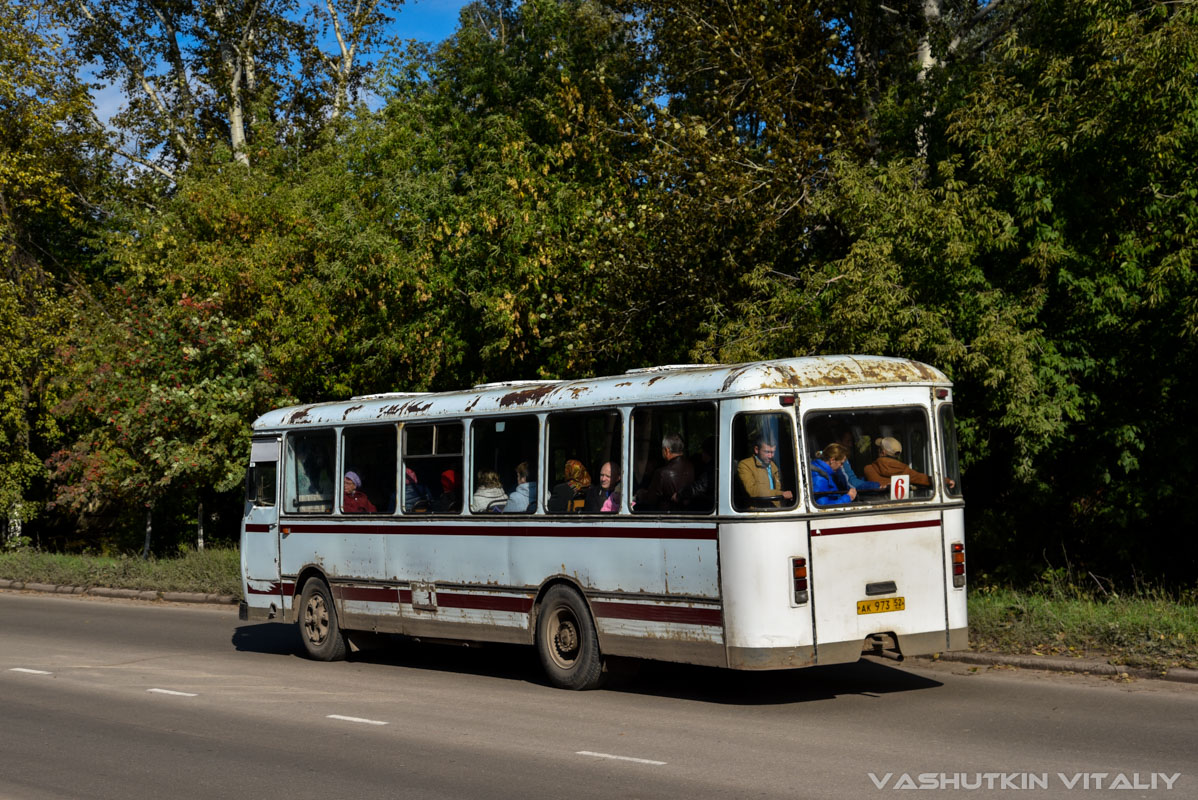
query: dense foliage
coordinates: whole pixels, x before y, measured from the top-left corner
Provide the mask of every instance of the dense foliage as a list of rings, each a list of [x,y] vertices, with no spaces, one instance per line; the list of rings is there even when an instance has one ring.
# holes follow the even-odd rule
[[[0,295],[0,510],[42,540],[119,550],[152,508],[163,548],[188,535],[200,504],[223,515],[214,530],[232,539],[250,418],[276,404],[387,390],[448,388],[481,381],[600,374],[649,364],[864,352],[920,358],[955,379],[975,567],[1019,583],[1060,565],[1116,583],[1142,578],[1190,583],[1198,560],[1183,500],[1198,468],[1193,420],[1198,307],[1193,258],[1198,219],[1198,14],[1194,2],[901,0],[892,3],[651,0],[481,0],[463,9],[456,34],[435,48],[383,39],[399,2],[295,4],[171,4],[169,12],[137,0],[56,5],[55,26],[15,8],[2,11],[0,183],[3,271]],[[94,121],[75,71],[87,59],[126,90],[130,104],[107,128]],[[334,23],[346,35],[331,51],[321,31]],[[57,48],[47,29],[69,37]]]

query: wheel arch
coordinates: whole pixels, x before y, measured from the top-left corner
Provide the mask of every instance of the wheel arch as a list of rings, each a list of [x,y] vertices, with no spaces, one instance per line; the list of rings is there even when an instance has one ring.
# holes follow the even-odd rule
[[[597,620],[591,600],[587,593],[578,581],[573,577],[563,574],[558,574],[549,577],[543,581],[539,588],[530,611],[529,630],[531,643],[535,643],[537,627],[545,596],[554,586],[564,586],[573,590],[580,596],[590,616],[593,627],[598,638],[601,651],[605,650],[605,638],[598,625]]]
[[[329,589],[335,608],[340,617],[342,610],[338,597],[338,593],[333,590],[333,586],[327,575],[321,567],[315,564],[305,564],[297,574],[288,615],[285,619],[286,622],[296,622],[300,619],[297,604],[308,582],[314,579],[322,581]]]

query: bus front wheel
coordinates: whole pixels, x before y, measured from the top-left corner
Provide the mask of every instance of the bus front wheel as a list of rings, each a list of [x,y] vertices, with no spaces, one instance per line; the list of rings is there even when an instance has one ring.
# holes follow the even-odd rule
[[[301,595],[299,621],[301,636],[307,655],[315,660],[328,661],[344,660],[346,650],[345,636],[339,626],[335,609],[328,586],[318,578],[307,582]]]
[[[575,690],[584,690],[599,687],[604,676],[603,661],[600,652],[596,630],[588,608],[582,597],[571,588],[559,585],[550,588],[546,594],[537,621],[537,648],[541,663],[551,683],[560,688]]]

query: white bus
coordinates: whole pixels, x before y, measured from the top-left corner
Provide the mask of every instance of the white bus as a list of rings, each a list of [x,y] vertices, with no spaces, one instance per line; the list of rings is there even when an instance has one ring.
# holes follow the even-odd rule
[[[729,365],[662,366],[605,378],[479,385],[468,391],[425,394],[386,394],[274,410],[255,421],[241,547],[243,590],[241,619],[297,622],[307,654],[319,660],[340,659],[357,633],[392,633],[425,639],[532,644],[552,683],[566,689],[598,686],[609,654],[753,670],[854,662],[866,649],[899,658],[967,647],[963,510],[950,382],[942,372],[912,360],[840,355]]]

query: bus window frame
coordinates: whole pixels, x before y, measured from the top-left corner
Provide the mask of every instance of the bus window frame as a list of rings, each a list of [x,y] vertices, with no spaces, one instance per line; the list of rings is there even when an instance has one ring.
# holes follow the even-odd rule
[[[801,508],[799,483],[803,480],[803,467],[798,463],[791,464],[794,484],[793,497],[790,504],[769,508],[740,507],[737,502],[738,465],[741,459],[736,458],[736,423],[741,417],[767,414],[781,416],[788,420],[791,428],[791,452],[795,461],[801,462],[801,440],[797,428],[798,423],[791,407],[779,407],[775,396],[770,396],[769,400],[773,401],[775,405],[759,408],[740,408],[732,410],[728,422],[728,441],[729,479],[726,486],[728,506],[733,513],[740,515],[754,515],[761,514],[772,515],[784,512],[795,512]],[[776,455],[773,463],[778,464],[780,474],[785,477]]]
[[[627,454],[623,479],[624,508],[628,514],[642,518],[648,518],[653,516],[698,519],[718,515],[721,509],[719,480],[722,472],[717,461],[712,508],[703,512],[679,511],[635,511],[632,502],[636,495],[633,481],[629,479],[634,467],[636,440],[634,428],[638,411],[687,407],[708,406],[712,414],[712,430],[710,434],[714,439],[717,460],[721,447],[721,428],[725,404],[724,399],[708,398],[691,400],[673,398],[644,403],[635,403],[624,407],[626,411],[624,425]],[[660,439],[649,445],[649,454],[660,448]],[[688,451],[696,444],[684,436],[684,443]],[[691,453],[687,452],[684,457],[691,458]],[[652,471],[646,477],[651,480]]]
[[[939,496],[936,482],[940,481],[938,442],[939,433],[934,427],[935,422],[931,415],[932,405],[915,402],[905,402],[892,405],[861,405],[807,409],[803,412],[801,420],[802,429],[803,463],[806,484],[805,494],[809,508],[818,512],[856,510],[935,502]],[[810,459],[807,455],[807,446],[808,419],[814,415],[833,415],[869,412],[904,411],[918,411],[923,418],[927,450],[926,455],[928,474],[932,481],[929,497],[916,497],[912,495],[900,500],[894,500],[886,496],[866,502],[855,499],[850,503],[834,505],[820,505],[816,502],[810,468]],[[813,443],[813,453],[819,443]],[[857,477],[865,479],[863,474]]]

